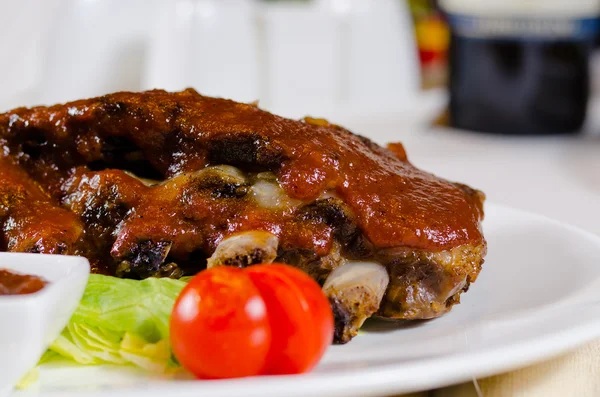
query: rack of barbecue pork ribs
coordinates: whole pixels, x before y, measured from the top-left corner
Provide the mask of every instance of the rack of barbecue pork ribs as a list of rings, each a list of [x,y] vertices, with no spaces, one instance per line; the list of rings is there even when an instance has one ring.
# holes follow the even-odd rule
[[[258,263],[281,262],[301,268],[319,282],[330,299],[336,320],[336,341],[343,343],[354,337],[365,319],[373,315],[393,319],[430,319],[449,311],[480,273],[487,247],[480,226],[483,215],[484,194],[463,184],[448,182],[416,168],[408,160],[401,144],[392,144],[385,148],[322,119],[289,120],[259,109],[256,105],[203,96],[190,89],[174,93],[157,90],[139,93],[124,92],[48,107],[19,108],[0,115],[0,201],[1,249],[7,251],[87,256],[94,272],[126,278],[179,277],[194,274],[207,267],[226,265],[242,267]]]

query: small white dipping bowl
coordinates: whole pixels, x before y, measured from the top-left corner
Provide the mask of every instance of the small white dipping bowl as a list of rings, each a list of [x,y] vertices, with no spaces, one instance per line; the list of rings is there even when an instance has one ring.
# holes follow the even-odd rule
[[[90,270],[89,262],[86,258],[71,256],[12,253],[0,253],[0,268],[24,274],[42,277],[49,283],[41,290],[33,294],[21,295],[0,296],[0,397],[7,395],[18,381],[35,365],[45,351],[66,325],[78,305],[86,286]]]

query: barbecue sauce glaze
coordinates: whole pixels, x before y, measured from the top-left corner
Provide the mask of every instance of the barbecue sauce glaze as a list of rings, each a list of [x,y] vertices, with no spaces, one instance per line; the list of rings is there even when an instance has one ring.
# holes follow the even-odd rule
[[[403,146],[395,143],[387,149],[337,126],[318,119],[292,120],[273,115],[253,105],[203,96],[190,89],[175,94],[158,90],[141,93],[124,92],[49,107],[21,108],[0,115],[0,138],[5,157],[7,186],[0,190],[0,199],[10,202],[18,191],[22,204],[6,204],[2,221],[5,235],[10,231],[6,221],[17,211],[26,212],[40,228],[65,234],[69,242],[60,252],[84,254],[101,262],[108,249],[114,258],[131,247],[131,238],[172,239],[171,255],[182,258],[199,249],[207,256],[225,236],[241,230],[264,229],[278,235],[282,245],[311,249],[323,256],[331,249],[335,231],[323,222],[298,216],[297,212],[268,210],[236,197],[220,197],[179,188],[177,178],[210,165],[229,164],[246,171],[274,173],[286,194],[308,205],[326,193],[336,195],[349,207],[353,220],[375,248],[404,247],[434,251],[446,250],[465,244],[479,245],[484,241],[480,228],[483,194],[466,186],[449,182],[414,167],[407,159]],[[86,208],[72,209],[87,203],[65,204],[65,193],[93,188],[94,176],[97,183],[105,183],[121,201],[118,216],[124,223],[106,233],[102,232],[103,213],[86,213]],[[114,169],[121,168],[167,181],[162,184],[149,186]],[[25,174],[19,167],[31,177],[10,178],[10,172]],[[107,239],[104,243],[90,240],[90,235]],[[38,252],[52,251],[51,247],[37,247]],[[46,203],[26,208],[37,201]],[[61,210],[67,213],[64,217],[57,216]],[[51,202],[56,208],[48,209]]]

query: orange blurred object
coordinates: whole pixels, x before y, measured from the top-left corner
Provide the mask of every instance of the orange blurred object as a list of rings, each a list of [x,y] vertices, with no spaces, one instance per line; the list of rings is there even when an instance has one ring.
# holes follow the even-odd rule
[[[449,30],[445,22],[442,18],[436,15],[432,15],[418,20],[415,24],[415,33],[420,56],[423,63],[429,63],[433,61],[446,59],[450,37]]]

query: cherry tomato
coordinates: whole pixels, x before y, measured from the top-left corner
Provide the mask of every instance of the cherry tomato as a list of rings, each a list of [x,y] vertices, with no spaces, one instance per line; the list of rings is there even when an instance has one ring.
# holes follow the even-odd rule
[[[170,321],[171,341],[174,354],[183,366],[199,378],[228,378],[258,375],[265,366],[265,361],[271,345],[271,329],[264,300],[248,275],[243,270],[230,267],[220,267],[198,273],[183,290],[175,304]]]
[[[320,286],[310,277],[302,271],[287,265],[279,264],[254,265],[245,270],[260,292],[266,304],[272,335],[272,342],[263,373],[268,374],[295,374],[309,371],[318,363],[328,346],[332,343],[334,322],[330,305]]]
[[[201,272],[185,287],[175,303],[171,320],[171,341],[175,355],[184,367],[200,378],[224,378],[248,376],[263,374],[294,374],[308,371],[316,365],[333,339],[333,316],[330,305],[318,284],[304,272],[290,266],[281,264],[254,265],[244,270],[230,267],[219,267]]]

